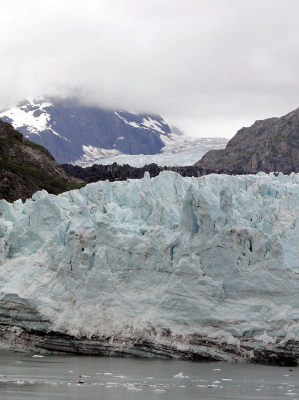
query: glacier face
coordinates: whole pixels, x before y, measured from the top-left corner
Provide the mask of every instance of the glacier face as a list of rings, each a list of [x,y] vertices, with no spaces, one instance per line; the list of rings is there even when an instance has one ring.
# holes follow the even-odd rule
[[[0,261],[0,335],[2,347],[62,350],[96,354],[154,356],[194,359],[276,361],[285,357],[299,357],[299,298],[297,294],[299,283],[299,217],[299,175],[264,174],[240,176],[210,175],[198,178],[184,178],[173,172],[166,171],[151,180],[147,173],[143,179],[124,182],[99,182],[90,184],[83,188],[56,196],[38,192],[23,204],[20,200],[12,204],[0,201],[0,230],[1,234]]]

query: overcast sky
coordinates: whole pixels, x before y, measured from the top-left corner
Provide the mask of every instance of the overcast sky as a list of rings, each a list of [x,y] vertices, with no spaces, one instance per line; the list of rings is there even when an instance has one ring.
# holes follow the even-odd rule
[[[162,114],[167,122],[175,124],[190,135],[206,137],[211,136],[221,136],[232,137],[240,127],[251,125],[255,120],[282,115],[299,107],[299,0],[71,0],[0,0],[0,83],[1,87],[0,108],[29,96],[33,97],[43,93],[60,94],[64,95],[74,92],[81,93],[85,101],[107,107]]]

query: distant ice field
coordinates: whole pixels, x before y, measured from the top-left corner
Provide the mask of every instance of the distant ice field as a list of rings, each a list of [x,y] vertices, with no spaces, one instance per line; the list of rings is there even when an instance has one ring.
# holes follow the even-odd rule
[[[168,154],[146,155],[128,155],[122,154],[118,155],[118,156],[100,159],[92,159],[84,161],[83,160],[77,161],[72,164],[77,165],[84,167],[89,167],[94,164],[109,165],[116,163],[120,165],[124,165],[127,164],[133,167],[142,167],[146,165],[154,163],[162,167],[165,166],[187,166],[192,165],[202,158],[205,152],[200,152],[193,154]]]
[[[220,149],[225,148],[228,139],[224,138],[197,138],[184,135],[178,135],[173,133],[168,137],[163,137],[162,139],[165,145],[162,149],[161,154],[149,155],[142,155],[144,154],[135,155],[123,154],[116,150],[101,149],[90,146],[83,146],[84,155],[79,159],[71,164],[83,167],[89,167],[95,164],[110,165],[115,162],[120,165],[128,164],[133,167],[142,167],[148,164],[154,163],[160,166],[189,166],[194,164],[199,160],[210,150]]]

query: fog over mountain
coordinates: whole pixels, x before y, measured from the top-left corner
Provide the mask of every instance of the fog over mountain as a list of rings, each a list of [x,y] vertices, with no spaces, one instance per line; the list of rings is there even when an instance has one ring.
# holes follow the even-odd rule
[[[154,0],[150,2],[142,2],[135,0],[109,0],[81,2],[51,0],[50,4],[34,0],[23,2],[16,0],[3,0],[1,4],[0,48],[1,58],[0,84],[1,88],[0,108],[20,99],[37,96],[41,93],[65,95],[80,93],[83,102],[90,105],[163,115],[168,122],[195,136],[208,137],[231,137],[243,126],[250,126],[255,120],[283,115],[299,106],[298,53],[298,29],[299,9],[297,0],[241,0],[237,2],[232,0],[189,0],[183,3],[178,0]]]

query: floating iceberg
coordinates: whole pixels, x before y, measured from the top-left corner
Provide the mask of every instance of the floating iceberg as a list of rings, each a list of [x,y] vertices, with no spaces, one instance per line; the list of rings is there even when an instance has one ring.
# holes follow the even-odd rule
[[[168,170],[152,180],[147,173],[143,179],[123,182],[97,182],[80,189],[53,196],[44,191],[38,192],[23,204],[20,200],[14,203],[0,202],[0,343],[2,347],[78,352],[86,354],[181,358],[197,360],[248,360],[282,363],[294,360],[299,354],[299,291],[299,175],[263,174],[242,176],[210,175],[198,178],[184,178]]]

